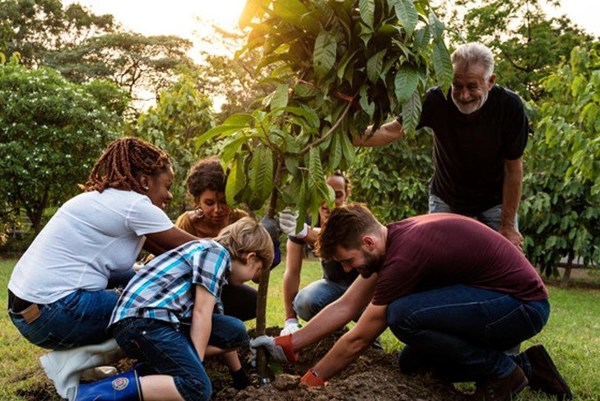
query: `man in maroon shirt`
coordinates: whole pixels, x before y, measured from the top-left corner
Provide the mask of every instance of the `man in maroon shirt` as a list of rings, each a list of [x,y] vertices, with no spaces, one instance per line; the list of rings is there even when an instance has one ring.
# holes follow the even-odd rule
[[[263,346],[277,359],[295,360],[298,351],[346,324],[361,310],[367,307],[356,325],[336,343],[327,355],[305,374],[302,381],[309,385],[318,386],[344,369],[379,335],[388,327],[405,345],[399,357],[400,370],[405,373],[428,371],[448,382],[477,382],[475,400],[509,400],[526,386],[568,399],[572,397],[570,390],[543,347],[537,345],[516,356],[509,356],[504,351],[537,334],[547,322],[550,310],[547,291],[537,272],[519,250],[500,234],[479,222],[461,215],[441,213],[413,217],[385,226],[379,223],[364,205],[352,204],[334,210],[319,234],[318,248],[321,258],[338,260],[347,271],[356,269],[361,275],[339,300],[324,309],[302,329],[292,335],[274,338],[260,337],[251,342],[252,347]]]

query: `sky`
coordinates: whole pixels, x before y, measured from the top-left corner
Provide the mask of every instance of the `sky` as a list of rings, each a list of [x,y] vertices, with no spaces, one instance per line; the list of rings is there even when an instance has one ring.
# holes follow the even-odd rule
[[[234,29],[246,0],[79,0],[62,0],[66,4],[77,2],[88,7],[96,14],[112,14],[116,20],[132,31],[147,35],[172,34],[193,40],[197,33],[202,30],[203,24],[198,21],[199,16],[206,21],[211,21],[224,29]],[[567,14],[573,21],[593,35],[600,36],[600,24],[597,19],[600,14],[600,1],[594,0],[562,0],[563,5],[560,10],[548,10],[550,15]]]

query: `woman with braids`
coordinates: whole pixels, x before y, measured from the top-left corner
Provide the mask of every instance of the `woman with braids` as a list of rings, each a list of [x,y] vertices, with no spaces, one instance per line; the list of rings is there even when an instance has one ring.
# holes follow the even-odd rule
[[[8,312],[13,323],[25,338],[35,345],[55,351],[42,356],[41,361],[48,375],[54,382],[60,395],[64,397],[67,389],[78,383],[80,370],[106,362],[93,357],[95,352],[93,348],[110,339],[106,329],[119,296],[117,291],[107,288],[110,278],[116,274],[130,272],[142,248],[156,255],[195,239],[192,235],[176,227],[162,209],[173,198],[170,189],[173,179],[173,172],[168,155],[160,149],[138,138],[126,137],[112,141],[95,164],[85,185],[80,186],[85,192],[67,201],[50,220],[16,264],[8,285],[9,293]],[[101,348],[97,352],[101,360],[111,348]],[[83,346],[92,345],[91,351]]]

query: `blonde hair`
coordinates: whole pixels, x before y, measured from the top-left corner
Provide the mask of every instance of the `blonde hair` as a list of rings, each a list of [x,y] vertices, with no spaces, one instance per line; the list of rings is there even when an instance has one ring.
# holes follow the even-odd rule
[[[270,268],[273,262],[274,256],[274,250],[273,243],[269,234],[263,226],[250,217],[243,217],[237,221],[223,228],[214,240],[226,248],[230,253],[233,259],[240,260],[244,260],[243,253],[254,252],[262,263],[262,268]]]

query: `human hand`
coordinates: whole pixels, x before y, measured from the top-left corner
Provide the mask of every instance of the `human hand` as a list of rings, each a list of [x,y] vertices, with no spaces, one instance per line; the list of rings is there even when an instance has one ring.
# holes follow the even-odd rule
[[[291,319],[286,319],[284,323],[284,328],[280,331],[280,336],[282,336],[295,333],[297,331],[302,327],[301,325],[296,318],[289,318]]]
[[[309,387],[324,387],[327,383],[320,378],[319,378],[315,371],[313,369],[309,369],[301,379],[301,383],[306,385]]]
[[[272,358],[280,362],[292,362],[294,363],[298,361],[298,354],[294,352],[291,339],[292,335],[288,333],[288,335],[276,337],[272,337],[264,335],[250,340],[250,347],[255,348],[264,347]]]
[[[300,232],[296,232],[298,213],[297,211],[293,211],[287,208],[278,214],[279,226],[282,232],[289,236],[294,236],[301,239],[305,238],[307,236],[309,227],[305,222],[302,229]]]
[[[523,241],[523,237],[516,227],[512,226],[509,227],[505,226],[500,226],[499,233],[501,234],[520,250],[522,251]]]

